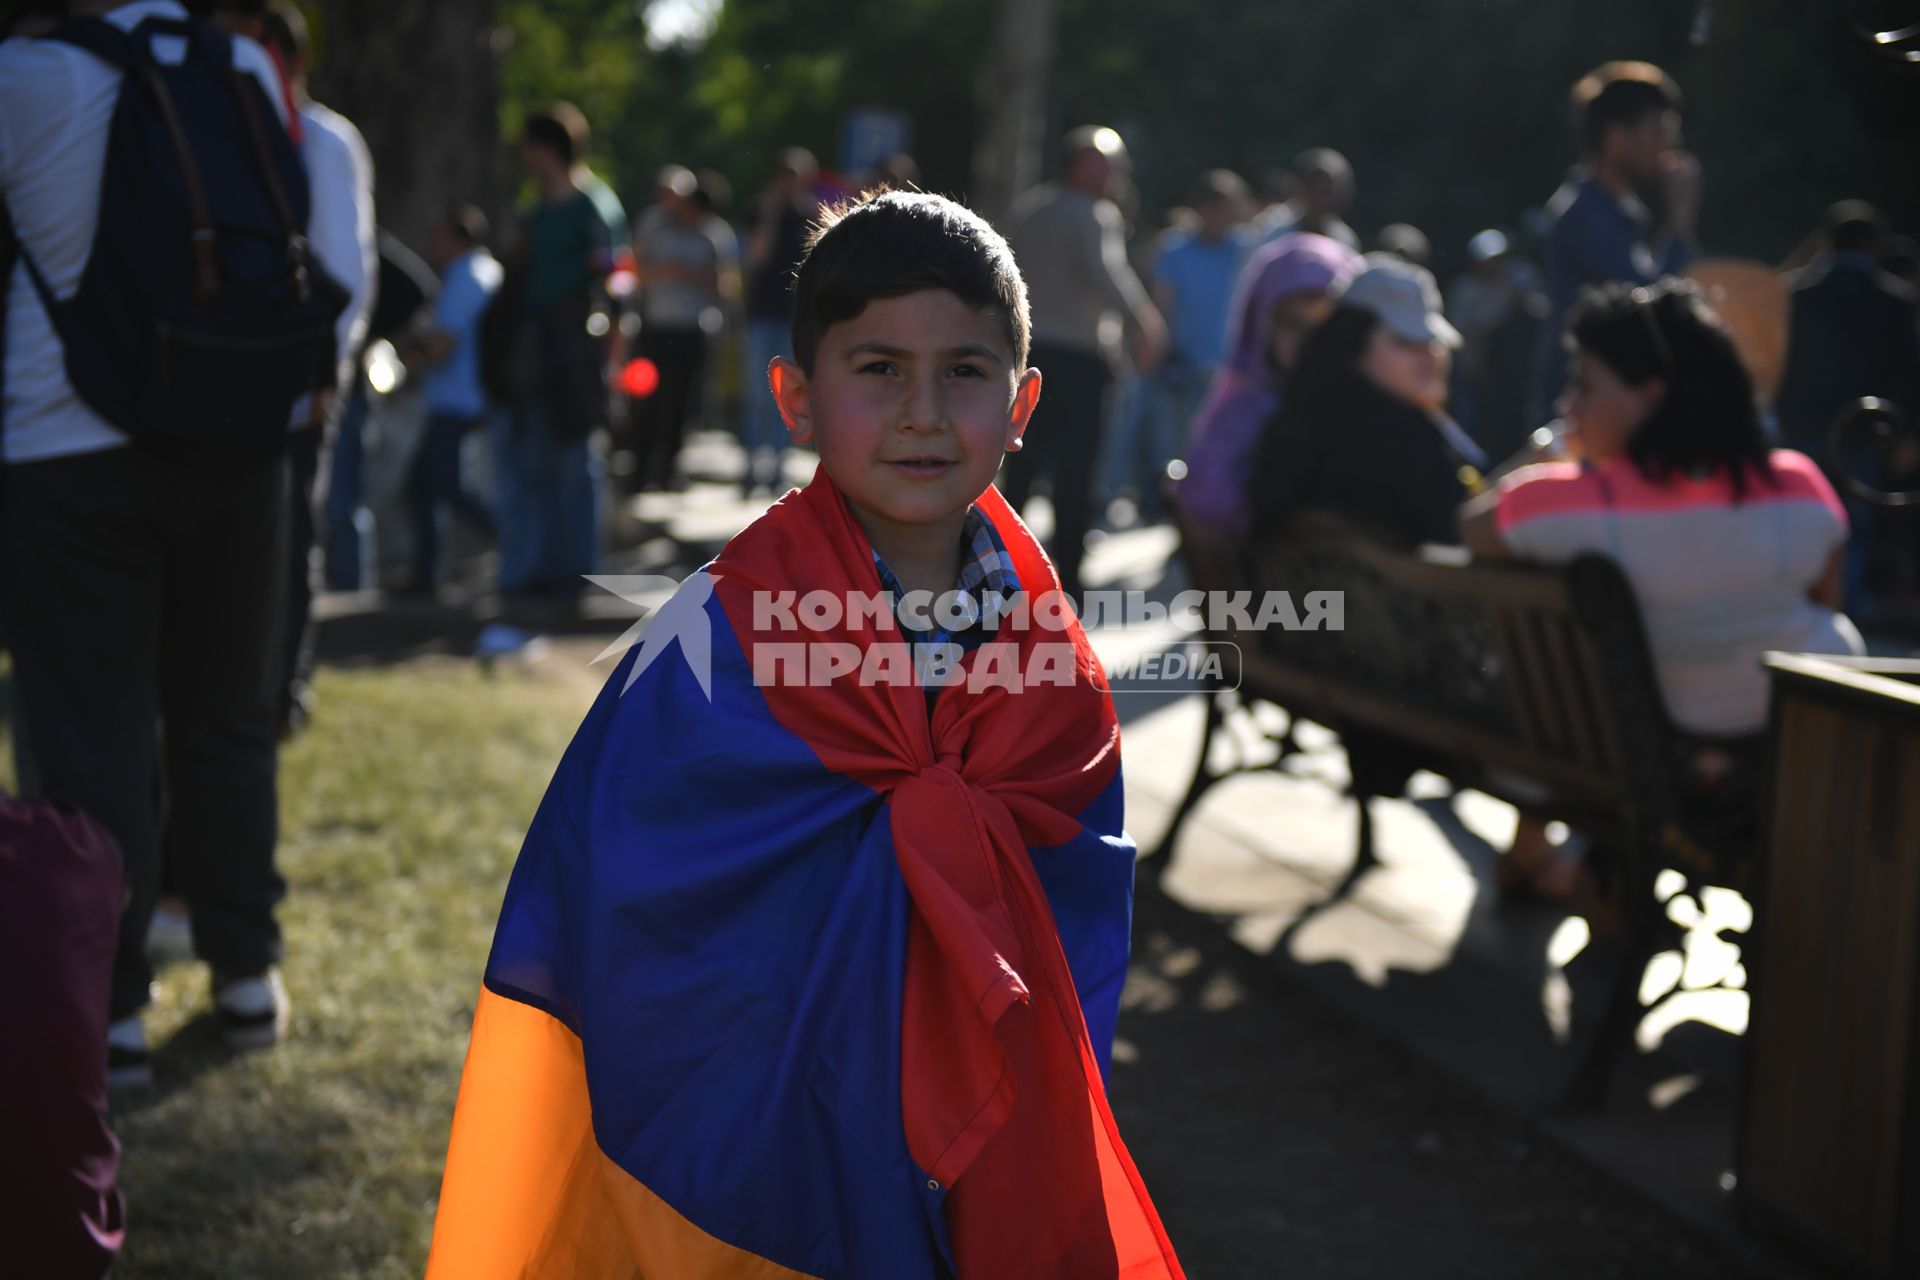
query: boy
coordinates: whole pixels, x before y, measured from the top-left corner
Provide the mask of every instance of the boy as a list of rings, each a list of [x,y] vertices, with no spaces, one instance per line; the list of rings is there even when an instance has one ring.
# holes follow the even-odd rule
[[[977,216],[940,197],[892,192],[828,214],[795,279],[792,351],[769,369],[787,429],[822,457],[812,485],[787,495],[682,587],[609,683],[559,768],[514,871],[479,1004],[436,1226],[430,1276],[871,1277],[881,1280],[1180,1276],[1179,1266],[1106,1108],[1103,1079],[1124,974],[1134,851],[1121,832],[1117,726],[1102,675],[1039,547],[990,484],[1002,453],[1018,446],[1041,386],[1027,362],[1026,292],[1004,241]],[[660,658],[675,639],[686,661]]]

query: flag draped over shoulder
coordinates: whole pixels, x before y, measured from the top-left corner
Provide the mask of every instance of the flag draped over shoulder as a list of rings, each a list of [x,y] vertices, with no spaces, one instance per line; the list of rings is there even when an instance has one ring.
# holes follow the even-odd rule
[[[948,1265],[964,1280],[1180,1277],[1180,1267],[1107,1108],[1103,1081],[1127,960],[1134,849],[1121,832],[1119,732],[1103,676],[1079,626],[1003,634],[964,662],[1023,659],[1036,643],[1071,644],[1073,679],[1059,683],[960,682],[929,702],[918,685],[754,681],[766,645],[900,643],[896,620],[851,609],[827,628],[782,630],[782,611],[755,606],[783,592],[877,593],[872,549],[824,471],[732,540],[697,585],[711,640],[696,660],[683,605],[676,633],[689,661],[635,647],[617,669],[565,755],[532,825],[508,889],[473,1026],[435,1228],[429,1280],[505,1277],[935,1280]],[[1038,545],[995,491],[980,500],[1026,585],[1056,581]]]

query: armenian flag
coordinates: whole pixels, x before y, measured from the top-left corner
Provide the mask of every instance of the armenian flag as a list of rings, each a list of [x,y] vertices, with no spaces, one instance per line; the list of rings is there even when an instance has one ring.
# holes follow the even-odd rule
[[[1106,1103],[1105,1077],[1127,963],[1135,849],[1123,832],[1119,732],[1104,676],[1077,623],[997,637],[1026,652],[1042,641],[1072,645],[1073,680],[1020,686],[969,679],[938,693],[907,683],[764,681],[766,646],[801,641],[868,647],[903,639],[892,614],[808,615],[798,636],[764,602],[782,592],[878,593],[873,552],[843,498],[824,473],[787,495],[682,587],[616,669],[559,765],[511,876],[476,1011],[435,1225],[429,1280],[522,1277],[785,1280],[1060,1280],[1181,1277],[1179,1263]],[[1021,583],[1058,585],[1041,549],[995,490],[977,504],[1006,545]]]

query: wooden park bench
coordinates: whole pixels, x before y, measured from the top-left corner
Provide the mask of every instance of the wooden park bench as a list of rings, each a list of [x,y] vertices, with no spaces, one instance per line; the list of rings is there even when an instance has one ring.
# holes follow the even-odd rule
[[[1679,762],[1700,742],[1676,730],[1665,711],[1633,591],[1613,562],[1593,555],[1562,569],[1511,562],[1471,562],[1460,548],[1428,548],[1416,554],[1388,550],[1332,520],[1312,517],[1240,568],[1215,544],[1184,538],[1195,587],[1206,590],[1285,590],[1298,606],[1308,591],[1343,592],[1343,629],[1209,632],[1225,668],[1206,695],[1205,732],[1193,778],[1157,851],[1163,873],[1183,822],[1214,782],[1250,770],[1287,767],[1298,749],[1291,725],[1307,720],[1387,748],[1393,760],[1505,800],[1525,813],[1587,833],[1604,856],[1609,891],[1620,912],[1623,947],[1612,994],[1566,1093],[1569,1105],[1599,1105],[1614,1065],[1629,1049],[1640,1017],[1639,978],[1667,928],[1653,883],[1663,868],[1678,868],[1696,882],[1743,888],[1752,851],[1752,815],[1743,811],[1704,820],[1684,793]],[[1359,767],[1349,785],[1360,815],[1355,875],[1374,861],[1369,801],[1405,779]],[[1288,714],[1285,732],[1258,732],[1266,745],[1217,770],[1212,759],[1224,742],[1244,743],[1252,706],[1273,703]]]

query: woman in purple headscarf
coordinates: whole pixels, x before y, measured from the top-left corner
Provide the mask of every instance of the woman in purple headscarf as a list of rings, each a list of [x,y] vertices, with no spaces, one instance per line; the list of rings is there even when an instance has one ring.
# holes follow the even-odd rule
[[[1208,398],[1194,420],[1186,458],[1186,472],[1174,495],[1189,530],[1205,536],[1239,541],[1250,528],[1246,486],[1262,432],[1279,410],[1283,381],[1304,336],[1332,310],[1332,298],[1365,266],[1360,256],[1334,240],[1308,232],[1282,237],[1257,252],[1244,269],[1237,289],[1230,360],[1216,377]]]

